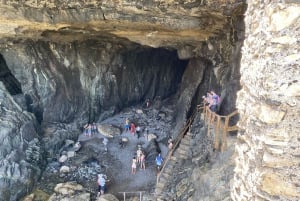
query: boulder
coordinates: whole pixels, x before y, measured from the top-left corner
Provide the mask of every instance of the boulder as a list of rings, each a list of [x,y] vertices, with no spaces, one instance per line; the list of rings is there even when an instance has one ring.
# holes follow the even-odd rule
[[[110,194],[103,194],[105,195],[101,195],[97,200],[98,201],[119,201],[119,199],[117,199],[114,195]]]
[[[75,156],[75,151],[68,151],[67,153],[67,157],[70,158],[71,158]]]
[[[64,163],[68,158],[66,155],[62,155],[59,159],[59,161],[60,163]]]
[[[67,182],[65,183],[61,183],[57,184],[55,188],[54,189],[55,192],[60,194],[67,195],[72,195],[77,191],[82,191],[83,189],[83,187],[81,185],[74,182]]]
[[[121,133],[121,132],[120,128],[117,127],[110,124],[100,124],[102,125],[98,125],[98,132],[103,135],[107,137],[112,138],[117,135],[120,135]]]
[[[74,182],[69,182],[65,183],[61,183],[57,184],[54,190],[55,190],[55,193],[51,195],[48,201],[56,201],[60,200],[69,201],[89,201],[90,199],[90,193],[85,192],[84,188],[80,185]]]
[[[157,138],[158,137],[154,134],[150,133],[149,135],[148,133],[147,140],[150,141]]]
[[[70,168],[67,166],[62,166],[60,169],[60,173],[66,173],[70,172]]]

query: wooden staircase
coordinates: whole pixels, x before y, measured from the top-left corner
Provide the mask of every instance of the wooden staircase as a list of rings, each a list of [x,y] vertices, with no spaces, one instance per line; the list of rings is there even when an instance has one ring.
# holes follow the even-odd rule
[[[176,139],[173,147],[168,153],[164,161],[164,163],[160,172],[157,176],[157,181],[155,191],[155,196],[157,201],[170,201],[173,199],[174,195],[169,192],[168,189],[172,180],[174,173],[179,172],[182,162],[187,159],[192,159],[192,154],[190,148],[190,143],[192,138],[192,134],[189,131],[195,117],[198,112],[203,111],[202,119],[204,123],[207,128],[207,133],[208,137],[211,133],[214,133],[214,146],[215,150],[225,151],[227,144],[227,133],[230,131],[236,130],[239,128],[236,126],[229,126],[229,122],[230,118],[239,113],[236,111],[227,116],[222,116],[215,113],[211,112],[209,108],[205,106],[203,107],[199,105],[195,111],[189,119],[184,127],[181,132]]]

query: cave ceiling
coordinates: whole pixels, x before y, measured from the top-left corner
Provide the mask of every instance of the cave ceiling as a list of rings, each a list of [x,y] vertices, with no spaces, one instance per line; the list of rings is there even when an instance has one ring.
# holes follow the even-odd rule
[[[9,41],[20,41],[28,39],[70,43],[69,42],[91,39],[112,41],[125,40],[147,46],[179,49],[183,46],[197,47],[200,43],[209,39],[220,35],[226,33],[232,17],[243,13],[245,8],[245,2],[240,0],[216,0],[212,1],[208,0],[180,0],[174,1],[170,0],[160,1],[155,0],[127,1],[110,0],[104,1],[82,0],[75,1],[61,0],[50,0],[46,1],[40,0],[12,0],[8,1],[2,0],[0,4],[0,46],[7,45]]]

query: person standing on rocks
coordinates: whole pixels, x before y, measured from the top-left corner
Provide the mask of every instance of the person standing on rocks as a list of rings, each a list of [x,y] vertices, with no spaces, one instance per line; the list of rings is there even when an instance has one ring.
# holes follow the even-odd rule
[[[107,152],[107,148],[108,140],[105,136],[103,139],[103,143],[105,151],[106,152]]]
[[[95,122],[93,122],[92,127],[92,133],[94,136],[97,132],[97,126]]]
[[[136,157],[133,157],[132,162],[132,174],[136,174],[137,161]]]
[[[91,125],[92,124],[88,123],[84,126],[84,130],[85,136],[91,137]]]
[[[141,127],[139,126],[137,126],[136,129],[137,138],[139,138],[140,137]]]
[[[98,192],[97,196],[99,197],[99,196],[104,194],[106,189],[105,190],[106,184],[106,182],[110,181],[108,180],[107,180],[105,175],[101,174],[98,174],[97,182],[98,186]]]
[[[135,124],[133,123],[131,123],[130,126],[130,133],[134,136],[135,136],[136,130]]]
[[[130,129],[129,119],[127,117],[125,120],[125,132],[129,131]]]

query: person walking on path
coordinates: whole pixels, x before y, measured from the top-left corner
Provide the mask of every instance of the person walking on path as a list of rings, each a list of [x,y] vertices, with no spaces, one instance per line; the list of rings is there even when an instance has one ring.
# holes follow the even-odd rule
[[[138,148],[136,153],[137,153],[136,157],[137,155],[137,163],[140,164],[141,162],[141,158],[142,152],[141,145],[138,145]]]
[[[136,174],[137,161],[136,157],[133,157],[132,162],[132,174]]]
[[[163,161],[163,159],[160,153],[159,153],[156,158],[157,172],[159,173],[160,172]]]
[[[140,164],[140,168],[145,170],[145,154],[142,150],[140,160],[141,161]]]

